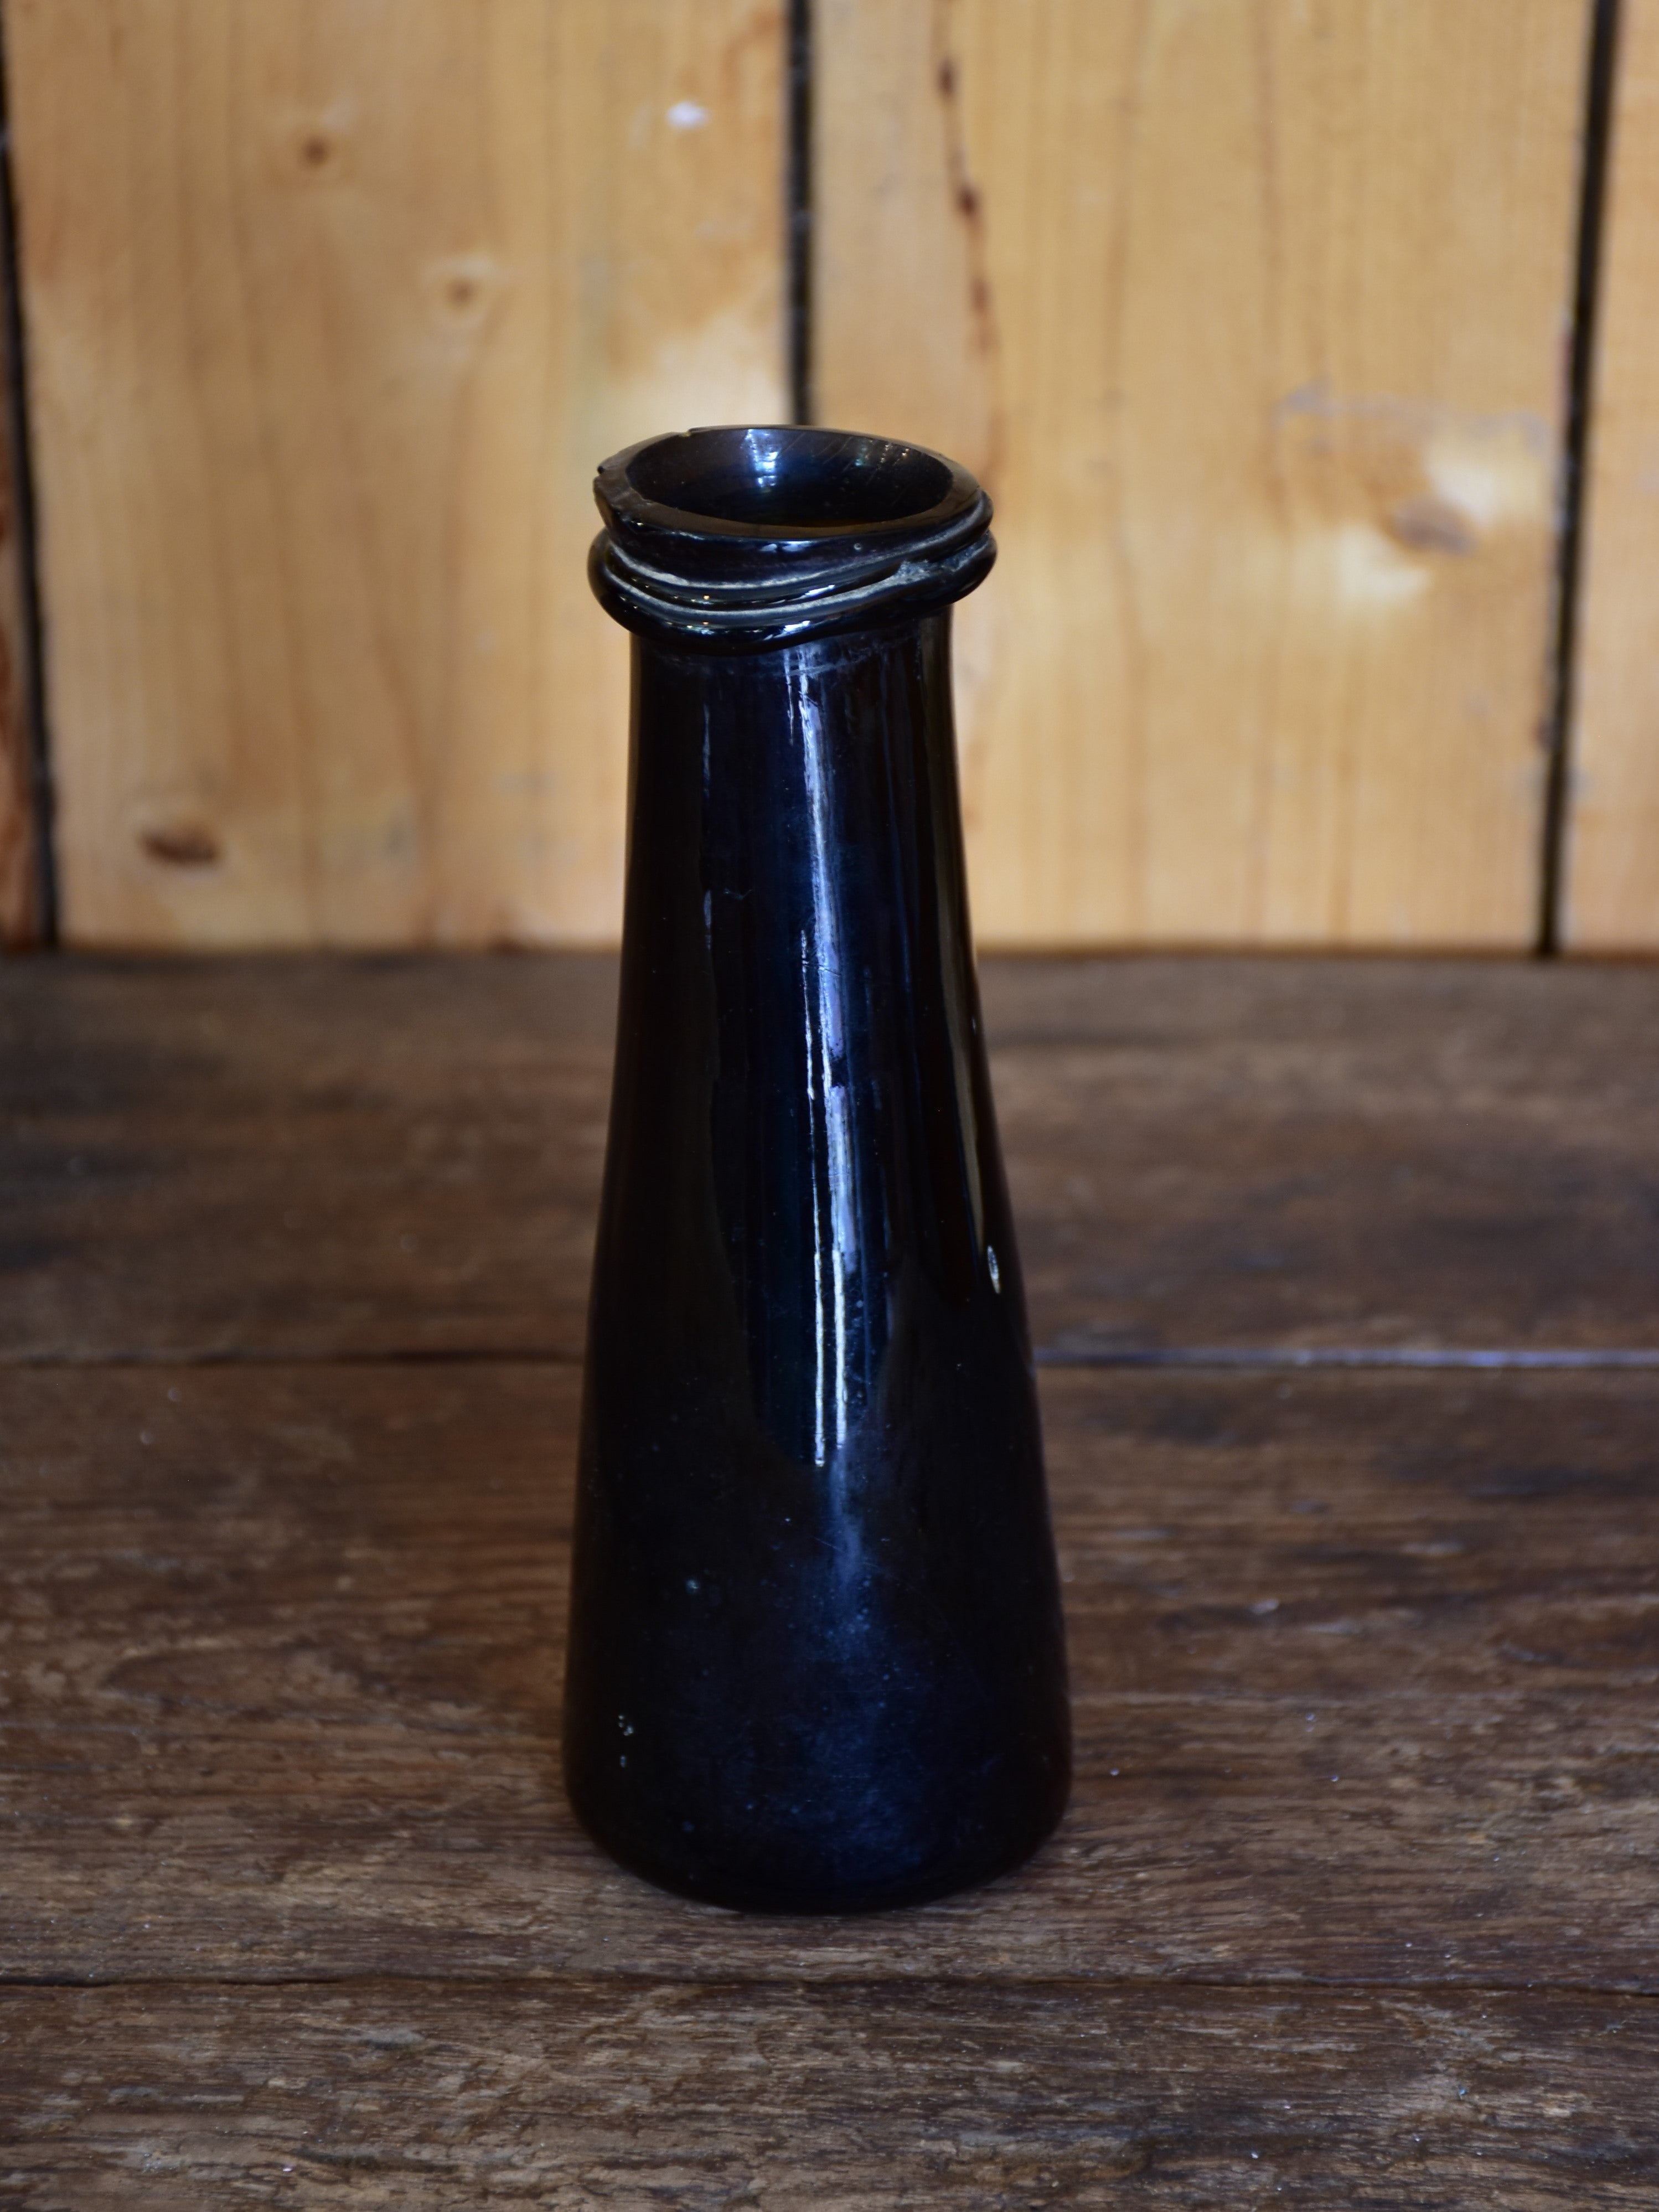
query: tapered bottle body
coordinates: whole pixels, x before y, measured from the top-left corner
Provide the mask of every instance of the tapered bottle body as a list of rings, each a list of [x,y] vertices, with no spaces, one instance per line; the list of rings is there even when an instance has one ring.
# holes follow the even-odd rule
[[[629,844],[616,1078],[592,1301],[580,1455],[566,1709],[567,1781],[580,1818],[620,1861],[660,1883],[715,1901],[774,1911],[855,1911],[916,1900],[988,1878],[1029,1854],[1061,1812],[1070,1777],[1063,1642],[1020,1278],[988,1084],[968,925],[950,696],[950,610],[890,595],[814,634],[755,638],[775,617],[775,596],[746,630],[686,633],[652,609],[635,617]]]

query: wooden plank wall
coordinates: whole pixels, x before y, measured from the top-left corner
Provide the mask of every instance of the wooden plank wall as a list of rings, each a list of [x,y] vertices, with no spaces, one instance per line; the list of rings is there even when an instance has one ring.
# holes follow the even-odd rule
[[[1564,883],[1563,935],[1567,946],[1590,951],[1659,947],[1659,0],[1622,0],[1591,421],[1575,723]]]
[[[964,616],[965,752],[977,921],[990,939],[1526,945],[1535,930],[1553,572],[1588,11],[1571,0],[1338,0],[1336,4],[1027,0],[824,0],[819,84],[821,412],[954,449],[988,479],[999,507],[1003,572]]]
[[[0,324],[0,948],[20,948],[37,943],[46,920],[35,799],[34,733],[32,725],[31,641],[26,584],[21,456],[16,447],[20,410],[7,403],[16,392],[17,374],[9,329]],[[0,289],[12,283],[8,242],[0,232]]]
[[[977,921],[989,944],[1184,942],[1526,947],[1536,932],[1589,0],[815,0],[815,359],[819,417],[926,438],[981,469],[998,498],[1003,564],[961,623],[959,683]],[[167,945],[604,941],[619,916],[626,654],[582,580],[592,462],[631,437],[692,421],[785,415],[784,0],[3,0],[29,362],[63,929],[71,943]],[[1571,945],[1659,943],[1659,684],[1644,585],[1658,562],[1659,389],[1644,333],[1659,259],[1659,174],[1644,122],[1659,82],[1659,0],[1626,0],[1565,905]],[[36,911],[22,721],[0,746],[0,928]]]
[[[597,459],[678,420],[782,414],[781,19],[778,0],[7,0],[5,14],[37,461],[64,931],[78,944],[380,944],[605,938],[618,914],[627,659],[582,580]]]

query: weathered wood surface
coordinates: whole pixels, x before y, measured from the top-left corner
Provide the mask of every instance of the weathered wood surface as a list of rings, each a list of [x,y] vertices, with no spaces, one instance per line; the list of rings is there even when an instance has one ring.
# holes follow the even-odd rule
[[[505,2201],[573,2209],[667,2204],[690,2212],[750,2203],[789,2212],[861,2212],[872,2206],[1015,2212],[1034,2206],[1301,2207],[1306,2212],[1547,2211],[1650,2207],[1659,2175],[1659,2130],[1652,2094],[1659,2032],[1653,2004],[1601,1997],[1100,1990],[857,1983],[794,1990],[734,1981],[694,1990],[574,1980],[556,1990],[444,1989],[386,1982],[340,1990],[6,1991],[0,1996],[0,2195],[8,2204],[167,2212],[186,2203],[465,2209]]]
[[[7,1355],[99,1356],[509,1351],[579,1355],[604,1138],[614,1023],[615,963],[573,954],[556,958],[117,963],[19,963],[0,973],[0,1093],[6,1100],[0,1299]]]
[[[628,655],[585,584],[594,465],[623,443],[691,422],[780,419],[784,412],[782,9],[775,0],[5,0],[4,21],[40,509],[64,924],[70,940],[128,945],[481,943],[614,937],[620,920]]]
[[[987,1019],[1038,1345],[1068,1354],[1168,1347],[1659,1347],[1659,971],[1641,967],[1138,958],[986,963]],[[579,1357],[609,1078],[614,969],[605,957],[565,955],[430,961],[13,963],[0,973],[0,1359],[493,1352]]]
[[[1655,0],[1620,0],[1618,56],[1592,400],[1575,708],[1571,739],[1568,827],[1562,907],[1565,942],[1577,949],[1659,947],[1659,635],[1653,619],[1653,579],[1659,568],[1659,347],[1655,347],[1654,301],[1659,295],[1659,8]]]
[[[981,930],[996,942],[1206,941],[1527,945],[1536,932],[1556,520],[1589,5],[1573,0],[1394,0],[1388,6],[1099,5],[1099,0],[825,0],[817,20],[817,405],[823,420],[918,438],[957,453],[986,478],[996,501],[1002,566],[962,614],[966,794]]]
[[[0,2202],[25,2212],[356,2203],[448,2212],[498,2198],[568,2207],[1115,2204],[1574,2212],[1650,2203],[1659,2166],[1651,2084],[1659,2042],[1659,1373],[1045,1371],[1043,1400],[1077,1692],[1079,1784],[1060,1834],[1025,1870],[975,1895],[879,1920],[787,1923],[687,1905],[621,1874],[575,1828],[559,1788],[556,1734],[580,1312],[610,1055],[611,963],[574,957],[174,966],[58,961],[0,970],[7,1349],[27,1362],[0,1375]],[[1322,1326],[1364,1343],[1410,1335],[1651,1346],[1656,976],[1632,970],[1130,961],[993,965],[987,994],[1041,1327],[1086,1341],[1284,1346]],[[1239,1261],[1266,1221],[1297,1226],[1294,1272]]]
[[[1043,1398],[1073,1650],[1079,1756],[1075,1802],[1056,1839],[1025,1871],[977,1895],[882,1920],[770,1921],[684,1905],[615,1869],[575,1829],[557,1778],[559,1662],[577,1378],[568,1367],[459,1366],[18,1372],[6,1380],[3,1465],[4,1974],[15,1980],[629,1977],[816,1981],[855,1977],[1528,1988],[1556,1983],[1659,1995],[1659,1376],[1048,1376]]]

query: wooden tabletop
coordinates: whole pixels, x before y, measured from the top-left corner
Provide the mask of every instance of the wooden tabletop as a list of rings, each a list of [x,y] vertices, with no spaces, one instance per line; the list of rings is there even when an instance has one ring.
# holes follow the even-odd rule
[[[1639,2207],[1659,2186],[1659,968],[1522,963],[1169,960],[987,963],[994,1067],[1032,1298],[1076,1690],[1079,1780],[1060,1836],[1026,1870],[976,1894],[887,1917],[808,1923],[748,1917],[665,1897],[611,1866],[575,1829],[558,1786],[556,1709],[581,1316],[608,1079],[613,968],[597,957],[155,962],[43,959],[0,967],[0,2205],[29,2208],[750,2206]]]

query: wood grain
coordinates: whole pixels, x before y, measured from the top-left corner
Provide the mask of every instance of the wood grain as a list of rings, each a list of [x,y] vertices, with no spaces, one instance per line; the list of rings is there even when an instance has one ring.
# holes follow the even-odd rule
[[[23,2206],[156,2208],[234,2202],[292,2208],[353,2204],[448,2212],[499,2200],[580,2208],[665,2203],[693,2211],[749,2200],[787,2212],[939,2205],[994,2212],[1038,2205],[1274,2206],[1398,2212],[1495,2204],[1527,2212],[1650,2206],[1659,2161],[1650,2083],[1659,2051],[1652,2003],[1572,1995],[1472,1996],[938,1985],[636,1987],[573,1979],[556,1990],[441,1989],[390,1982],[333,1990],[14,1990],[0,1995],[0,2118],[9,2202]]]
[[[1659,972],[1634,967],[1139,957],[1098,962],[988,962],[983,977],[997,1095],[1038,1345],[1071,1357],[1186,1347],[1659,1347]],[[343,1357],[481,1353],[579,1358],[609,1087],[615,965],[604,957],[12,963],[0,981],[0,1358]]]
[[[477,943],[613,937],[619,921],[626,716],[625,645],[591,602],[583,574],[595,462],[629,440],[700,420],[777,419],[782,412],[781,9],[774,0],[7,0],[5,10],[41,516],[64,931],[77,943],[153,945]]]
[[[9,310],[15,280],[9,240],[0,223],[0,947],[25,947],[38,943],[44,924],[39,823],[36,803],[31,672],[32,645],[26,580],[21,458],[16,442],[22,419]]]
[[[16,963],[0,975],[0,1077],[7,1107],[0,1160],[0,1339],[11,1356],[258,1356],[276,1351],[325,1358],[388,1352],[580,1352],[608,1099],[615,1000],[615,962],[574,953],[553,957]]]
[[[1577,950],[1659,947],[1659,649],[1652,618],[1651,580],[1659,560],[1659,364],[1656,360],[1651,318],[1659,278],[1659,9],[1651,0],[1622,0],[1592,403],[1563,907],[1565,942]]]
[[[941,1905],[875,1919],[792,1923],[684,1905],[619,1872],[574,1826],[557,1777],[559,1667],[577,1380],[568,1369],[461,1366],[15,1373],[6,1389],[4,1605],[4,1976],[12,1980],[325,1981],[390,1974],[421,1978],[1020,1982],[1057,1979],[1525,1990],[1535,1984],[1659,1993],[1659,1893],[1652,1879],[1659,1777],[1659,1492],[1652,1464],[1659,1376],[1048,1376],[1042,1395],[1073,1651],[1079,1758],[1075,1801],[1055,1842],[1018,1876]]]
[[[1536,932],[1552,574],[1588,8],[1577,0],[1395,0],[1394,4],[1097,5],[1077,0],[824,0],[817,32],[818,407],[824,420],[916,437],[959,454],[994,490],[1002,565],[961,619],[965,774],[977,922],[991,942],[1214,941],[1522,946]]]
[[[992,965],[987,1016],[1038,1341],[1072,1352],[1211,1346],[1659,1348],[1659,1141],[1647,1133],[1659,1097],[1659,970],[1605,967],[1571,974],[1542,963],[1146,960]]]
[[[1650,2203],[1659,2165],[1651,2088],[1658,2030],[1659,1373],[1045,1371],[1042,1393],[1072,1651],[1079,1756],[1075,1801],[1055,1840],[1022,1872],[971,1896],[878,1919],[791,1923],[689,1905],[621,1874],[574,1827],[557,1778],[559,1676],[579,1378],[574,1364],[501,1355],[574,1327],[608,1069],[613,963],[574,957],[16,963],[0,972],[0,1330],[56,1362],[0,1376],[0,2200],[29,2212],[355,2201],[441,2212],[502,2199],[571,2207],[1119,2204],[1558,2212]],[[1577,1328],[1591,1346],[1629,1343],[1650,1285],[1656,976],[1628,968],[1140,960],[991,964],[998,1079],[1051,1320],[1070,1297],[1091,1342],[1121,1325],[1273,1328],[1300,1309],[1436,1321]],[[1302,1238],[1294,1270],[1228,1268],[1270,1221]],[[228,1364],[165,1364],[172,1342]]]

